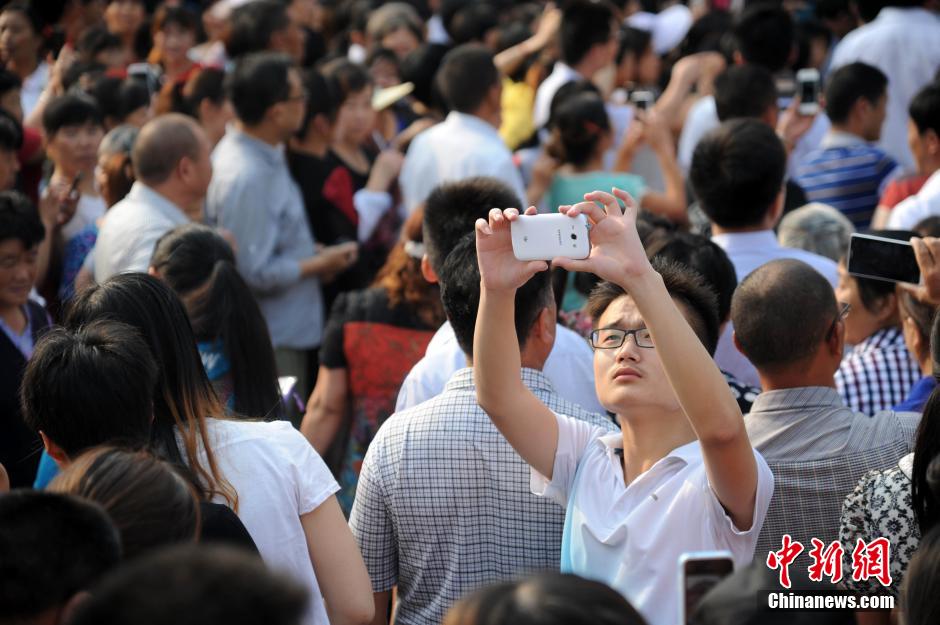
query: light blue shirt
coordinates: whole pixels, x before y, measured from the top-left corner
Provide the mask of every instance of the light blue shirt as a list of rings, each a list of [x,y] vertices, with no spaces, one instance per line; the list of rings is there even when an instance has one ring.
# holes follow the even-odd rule
[[[229,129],[214,151],[212,157],[214,173],[207,195],[207,215],[209,222],[232,232],[237,242],[238,269],[253,291],[268,325],[274,348],[311,349],[320,345],[324,315],[320,283],[316,277],[301,277],[300,261],[316,254],[312,233],[307,218],[301,193],[290,175],[283,148],[269,145],[234,128]]]

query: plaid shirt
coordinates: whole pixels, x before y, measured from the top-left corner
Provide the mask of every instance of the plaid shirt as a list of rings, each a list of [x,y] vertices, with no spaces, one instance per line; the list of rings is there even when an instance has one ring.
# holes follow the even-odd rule
[[[922,376],[919,366],[907,350],[901,328],[889,327],[876,332],[853,348],[844,358],[835,376],[836,387],[845,404],[853,410],[870,415],[882,410],[888,410],[905,399],[913,386]]]
[[[382,426],[366,454],[349,523],[362,552],[375,592],[387,591],[398,584],[396,624],[439,624],[448,608],[463,595],[482,586],[539,570],[559,568],[564,508],[530,493],[530,470],[477,404],[471,367],[455,372],[440,396],[392,416]],[[605,416],[589,413],[556,395],[546,377],[540,371],[522,369],[522,382],[552,410],[616,432],[615,426]]]
[[[870,470],[890,467],[911,450],[920,415],[916,413],[880,412],[870,417],[847,408],[834,389],[825,387],[804,387],[764,392],[757,397],[745,422],[752,445],[763,455],[775,476],[775,490],[755,551],[755,559],[762,563],[770,550],[780,550],[783,533],[804,544],[805,550],[796,561],[796,566],[808,566],[811,538],[816,537],[828,544],[839,538],[841,508],[845,496],[854,489],[859,479]]]

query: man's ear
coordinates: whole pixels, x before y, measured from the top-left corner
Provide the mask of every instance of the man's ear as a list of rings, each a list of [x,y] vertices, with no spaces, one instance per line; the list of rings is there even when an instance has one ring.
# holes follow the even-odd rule
[[[734,346],[737,350],[740,353],[746,357],[746,356],[737,336],[736,331],[733,331],[732,335],[732,339]]]
[[[540,340],[547,343],[554,342],[556,330],[556,323],[557,312],[554,306],[545,306],[540,312],[537,319],[537,326]]]
[[[431,266],[428,255],[424,254],[421,260],[421,272],[426,281],[432,284],[438,283],[439,279],[436,273]]]
[[[887,294],[879,303],[877,312],[875,314],[880,323],[887,323],[898,317],[899,312],[897,296],[894,292]]]
[[[44,448],[47,454],[55,461],[59,468],[63,468],[69,464],[70,460],[68,456],[63,449],[54,442],[42,431],[39,432]]]
[[[845,320],[841,320],[835,324],[834,330],[827,343],[830,353],[841,361],[845,347]]]

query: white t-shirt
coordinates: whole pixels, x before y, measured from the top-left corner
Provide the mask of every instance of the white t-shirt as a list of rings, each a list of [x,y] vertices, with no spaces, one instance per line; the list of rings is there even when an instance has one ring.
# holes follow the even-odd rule
[[[338,490],[339,486],[323,461],[304,436],[289,423],[281,421],[269,422],[205,419],[209,440],[221,475],[228,481],[238,494],[238,515],[255,542],[263,559],[271,568],[290,575],[309,590],[311,597],[304,625],[330,625],[310,556],[300,516],[313,511]],[[216,498],[216,503],[226,503],[222,498]]]
[[[567,508],[562,547],[562,571],[601,581],[621,592],[651,625],[676,625],[679,621],[679,556],[688,551],[730,550],[737,568],[752,562],[757,541],[773,492],[774,477],[764,459],[754,450],[759,473],[752,527],[746,531],[738,530],[723,509],[708,481],[698,440],[675,449],[626,487],[617,450],[623,447],[621,433],[610,434],[594,425],[556,414],[559,430],[552,481],[531,469],[531,489],[534,494],[548,497]]]
[[[75,213],[71,219],[62,227],[62,235],[64,240],[67,241],[76,235],[86,227],[95,222],[104,215],[107,209],[107,205],[101,196],[95,197],[87,195],[81,195],[78,201]]]

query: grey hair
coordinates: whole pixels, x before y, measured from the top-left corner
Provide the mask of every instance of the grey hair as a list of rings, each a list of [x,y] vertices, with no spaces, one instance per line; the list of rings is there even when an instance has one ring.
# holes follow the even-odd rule
[[[99,158],[103,156],[111,156],[117,154],[130,154],[137,137],[139,130],[137,127],[127,124],[123,124],[112,129],[106,134],[99,145],[97,154]]]
[[[803,249],[824,256],[837,262],[846,254],[851,234],[856,232],[852,222],[836,208],[822,203],[810,203],[785,215],[779,224],[778,238],[782,246]]]

